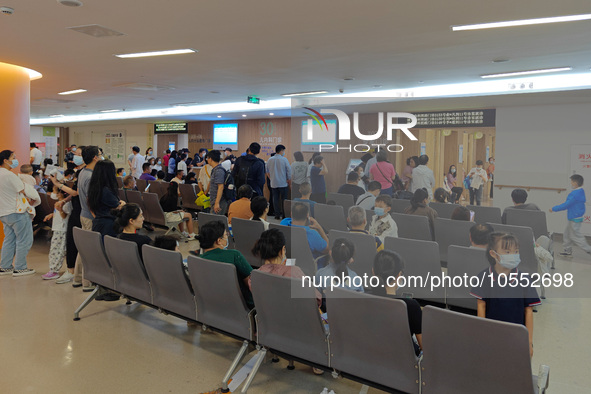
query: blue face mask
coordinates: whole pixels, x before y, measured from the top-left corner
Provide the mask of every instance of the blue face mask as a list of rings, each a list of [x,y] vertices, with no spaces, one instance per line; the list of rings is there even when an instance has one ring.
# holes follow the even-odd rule
[[[82,157],[80,156],[74,156],[73,159],[74,164],[77,166],[79,166],[83,164],[84,162]]]
[[[507,254],[501,255],[495,252],[499,258],[499,264],[505,268],[509,269],[513,269],[517,267],[520,263],[520,255],[518,254]]]
[[[384,216],[385,214],[385,209],[380,207],[375,207],[374,210],[375,214],[379,217]]]
[[[13,159],[11,165],[9,166],[13,169],[19,166],[19,163],[17,159]]]
[[[125,171],[122,173],[123,178],[124,177],[127,175]]]

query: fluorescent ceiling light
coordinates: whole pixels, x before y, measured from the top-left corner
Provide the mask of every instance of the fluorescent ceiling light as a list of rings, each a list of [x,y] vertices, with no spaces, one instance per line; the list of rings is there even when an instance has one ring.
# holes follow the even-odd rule
[[[568,71],[572,70],[572,67],[561,67],[559,68],[543,69],[523,71],[493,74],[481,75],[481,78],[485,79],[490,78],[510,77],[536,74],[551,73],[555,72]]]
[[[242,117],[247,117],[247,115],[246,114],[242,114]]]
[[[591,20],[591,14],[579,14],[581,15],[576,15],[553,17],[518,20],[486,23],[466,25],[452,26],[452,31],[474,30],[507,27],[521,26],[542,24],[577,21],[587,20]]]
[[[171,106],[176,107],[184,107],[195,106],[201,104],[198,102],[186,102],[188,103],[183,103],[171,104]]]
[[[274,113],[272,112],[268,114],[271,116],[274,116]]]
[[[65,116],[62,114],[55,114],[53,115],[49,115],[50,118],[63,117]]]
[[[287,97],[300,96],[306,95],[323,94],[328,93],[329,92],[324,90],[322,91],[318,91],[302,92],[290,93],[286,94],[282,94],[283,97]]]
[[[220,118],[223,116],[219,115],[216,117]]]
[[[58,93],[60,95],[68,95],[80,93],[86,92],[88,90],[82,89],[75,89],[77,90],[66,91]]]
[[[119,112],[122,110],[118,109],[110,109],[106,110],[101,110],[98,112],[103,113],[108,113]]]
[[[155,51],[149,52],[134,53],[122,54],[117,54],[114,56],[121,58],[131,58],[148,57],[157,56],[176,55],[181,54],[196,53],[198,50],[190,49],[178,49],[174,50]]]
[[[34,70],[26,68],[23,68],[28,72],[30,80],[34,80],[42,78],[42,74]]]

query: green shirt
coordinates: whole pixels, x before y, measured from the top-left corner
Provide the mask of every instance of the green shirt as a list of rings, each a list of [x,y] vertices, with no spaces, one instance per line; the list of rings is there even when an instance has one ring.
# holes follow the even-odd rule
[[[254,308],[254,304],[250,290],[244,280],[249,277],[253,269],[239,250],[223,249],[216,248],[204,253],[201,257],[209,260],[232,264],[236,267],[239,285],[245,301],[250,308]]]

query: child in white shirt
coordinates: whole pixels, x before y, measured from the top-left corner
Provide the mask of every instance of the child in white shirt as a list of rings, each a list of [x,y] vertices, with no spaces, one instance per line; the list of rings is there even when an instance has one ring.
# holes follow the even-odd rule
[[[43,275],[41,277],[45,280],[57,279],[59,276],[59,272],[62,267],[63,261],[66,255],[66,233],[69,216],[72,211],[72,205],[70,201],[63,203],[67,195],[57,189],[55,186],[50,198],[54,199],[58,199],[58,201],[55,205],[53,213],[46,216],[43,221],[47,221],[53,219],[52,226],[53,235],[52,236],[49,257],[49,272]]]

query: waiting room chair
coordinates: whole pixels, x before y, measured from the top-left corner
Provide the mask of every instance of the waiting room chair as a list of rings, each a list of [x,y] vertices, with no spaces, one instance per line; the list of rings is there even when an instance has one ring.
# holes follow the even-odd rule
[[[429,306],[423,308],[422,332],[424,353],[420,364],[422,375],[422,394],[461,394],[465,393],[492,394],[520,394],[529,393],[543,394],[548,386],[549,366],[541,365],[539,376],[532,376],[528,332],[526,326],[472,316]]]
[[[232,229],[235,248],[241,252],[252,267],[260,267],[263,263],[260,258],[253,255],[252,250],[256,242],[264,231],[264,224],[260,221],[249,220],[237,218],[233,218],[232,223]]]
[[[455,204],[451,204],[436,202],[430,202],[428,205],[438,213],[438,217],[444,218],[447,219],[451,219],[451,216],[453,212],[456,208],[460,206],[461,205]]]
[[[148,183],[146,180],[140,179],[136,179],[136,184],[138,191],[143,192],[145,192],[148,185]]]
[[[347,225],[344,214],[344,210],[342,206],[334,205],[322,205],[316,204],[315,208],[314,217],[323,228],[324,228],[325,232],[329,232],[330,230],[347,231]]]
[[[355,205],[355,202],[353,198],[353,195],[349,194],[333,193],[328,193],[327,201],[334,201],[337,206],[339,206],[343,207],[343,210],[346,218],[349,208],[354,205]]]
[[[502,224],[501,216],[501,212],[500,208],[496,207],[480,206],[468,205],[467,208],[472,211],[474,211],[474,222],[478,224],[491,223],[495,223]]]
[[[199,191],[198,186],[191,184],[180,184],[179,188],[182,204],[182,208],[188,210],[199,211],[203,209],[203,206],[196,205],[195,201],[197,198],[197,194]]]
[[[444,265],[447,261],[447,253],[449,245],[455,245],[469,247],[470,245],[470,240],[469,236],[470,228],[476,223],[464,221],[439,218],[436,218],[434,222],[435,240],[438,243],[440,252],[440,259]]]
[[[510,225],[526,227],[530,227],[532,230],[536,239],[541,236],[547,236],[552,238],[548,231],[546,216],[546,212],[542,211],[517,209],[508,208],[506,212],[506,224]]]
[[[384,390],[392,389],[407,393],[419,393],[419,374],[418,363],[410,333],[406,305],[403,301],[356,292],[339,288],[326,292],[326,304],[330,327],[330,343],[331,367],[338,371],[344,376]]]
[[[468,278],[478,276],[479,273],[490,267],[489,263],[486,256],[486,250],[481,248],[457,246],[458,245],[450,245],[448,249],[447,260],[447,275],[451,277],[462,277],[466,274]],[[450,286],[446,286],[446,304],[449,306],[464,308],[477,311],[477,299],[469,294],[471,291],[472,287],[468,282],[466,287],[463,282],[461,287],[453,284]]]
[[[375,237],[371,235],[355,232],[331,230],[329,234],[330,248],[333,246],[336,239],[343,238],[350,240],[355,246],[354,262],[348,266],[361,277],[365,274],[372,277],[372,272],[373,264],[377,251]]]
[[[398,237],[420,240],[431,241],[433,240],[429,223],[429,219],[425,216],[396,213],[390,213],[396,223],[398,230]]]
[[[385,237],[385,249],[394,251],[399,253],[405,262],[404,276],[407,281],[405,286],[398,289],[397,293],[417,299],[444,304],[445,302],[445,289],[443,285],[430,289],[431,278],[436,276],[441,278],[442,272],[440,263],[439,248],[436,242],[430,241],[390,237]],[[411,277],[419,277],[428,282],[421,284],[420,280],[415,280]]]
[[[496,231],[504,232],[512,234],[518,239],[519,245],[519,252],[521,261],[518,267],[521,272],[535,273],[539,273],[539,265],[537,257],[534,250],[535,246],[534,235],[532,229],[528,227],[508,225],[504,225],[496,223],[490,223]]]
[[[143,259],[153,292],[153,304],[169,313],[173,313],[185,319],[197,322],[196,303],[192,288],[188,279],[188,273],[185,273],[185,269],[181,253],[154,247],[149,245],[142,245]]]
[[[405,209],[410,206],[410,200],[402,199],[394,199],[393,197],[392,201],[392,205],[391,212],[396,213],[404,213]]]
[[[301,268],[306,275],[315,275],[317,266],[314,258],[308,243],[306,230],[303,228],[287,226],[271,223],[269,229],[276,228],[284,234],[286,241],[287,258],[291,259],[295,259],[295,265]]]
[[[215,214],[202,212],[198,212],[198,227],[201,228],[201,226],[213,221],[222,221],[225,225],[227,229],[228,227],[228,219],[226,216],[222,215]]]
[[[142,198],[145,205],[145,210],[148,214],[149,220],[150,223],[167,228],[165,235],[177,228],[179,224],[189,220],[184,218],[180,220],[180,214],[178,219],[170,221],[166,219],[166,216],[159,202],[158,196],[154,193],[143,193]]]

